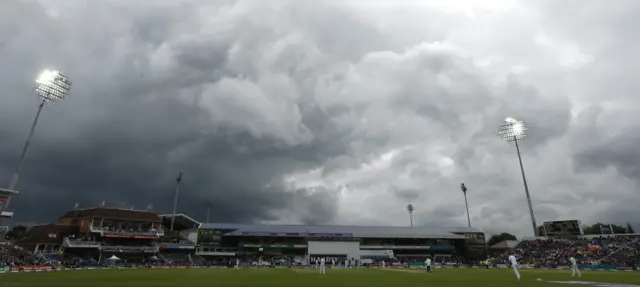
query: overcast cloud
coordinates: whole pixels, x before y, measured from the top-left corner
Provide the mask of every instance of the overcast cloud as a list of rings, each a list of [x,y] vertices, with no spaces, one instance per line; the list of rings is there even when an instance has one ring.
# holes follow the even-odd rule
[[[489,232],[507,231],[527,236],[532,233],[514,145],[499,139],[497,129],[507,115],[526,121],[531,131],[521,147],[537,220],[580,219],[587,224],[597,221],[640,224],[640,148],[640,101],[637,77],[640,73],[640,3],[636,1],[441,1],[352,0],[348,1],[199,1],[195,0],[117,1],[1,1],[0,5],[0,179],[8,183],[37,108],[32,82],[41,69],[51,67],[68,73],[74,82],[72,93],[64,102],[45,106],[19,185],[22,194],[11,202],[19,222],[49,222],[78,202],[82,207],[94,206],[105,200],[107,205],[144,208],[151,202],[157,212],[170,212],[176,172],[185,172],[179,210],[201,220],[206,212],[205,202],[212,201],[214,221],[291,223],[408,225],[407,204],[415,205],[414,222],[419,225],[466,225],[464,199],[458,184],[467,183],[472,224]]]

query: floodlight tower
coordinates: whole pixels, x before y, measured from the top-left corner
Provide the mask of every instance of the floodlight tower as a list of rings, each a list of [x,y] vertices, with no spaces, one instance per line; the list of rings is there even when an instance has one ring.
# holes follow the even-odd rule
[[[43,107],[48,102],[56,103],[64,99],[68,96],[71,89],[72,83],[69,79],[68,76],[56,70],[44,70],[36,80],[37,85],[35,90],[39,97],[40,103],[34,120],[32,124],[26,141],[23,147],[17,167],[13,175],[8,188],[10,190],[15,190],[19,181],[20,174],[26,157],[29,146],[37,124]],[[9,206],[10,196],[0,210],[0,211],[4,210]]]
[[[525,191],[529,209],[530,213],[534,236],[538,236],[537,227],[534,211],[532,205],[525,174],[523,166],[520,152],[519,148],[518,141],[523,140],[526,135],[526,131],[528,130],[523,121],[520,121],[510,117],[508,117],[500,127],[499,135],[504,139],[508,141],[513,141],[515,144],[517,152],[520,167]]]
[[[180,182],[182,181],[183,172],[179,172],[177,177],[176,180],[176,187],[174,199],[173,210],[173,217],[172,215],[170,230],[173,231],[174,229],[174,225],[177,209],[177,207],[179,195]]]
[[[212,204],[210,200],[207,201],[207,205],[206,222],[209,223],[210,223],[210,218],[211,208]]]
[[[413,221],[412,214],[414,210],[414,208],[412,204],[408,204],[407,207],[407,211],[409,212],[410,222],[410,226],[413,227]]]
[[[461,183],[460,186],[460,188],[464,195],[466,208],[466,211],[468,219],[468,227],[471,228],[470,219],[469,209],[467,200],[467,196],[466,194],[467,188],[464,183]]]

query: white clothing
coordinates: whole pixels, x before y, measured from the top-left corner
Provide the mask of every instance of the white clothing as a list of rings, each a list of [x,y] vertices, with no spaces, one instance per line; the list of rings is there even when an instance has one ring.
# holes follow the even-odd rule
[[[574,277],[577,273],[578,277],[581,277],[581,274],[579,270],[578,265],[575,258],[574,257],[570,257],[570,259],[569,259],[572,266],[572,277]]]
[[[335,259],[332,259],[332,268],[335,268]]]
[[[520,280],[521,277],[520,276],[518,268],[518,263],[515,257],[516,256],[510,255],[508,258],[511,264],[515,274],[518,280]]]
[[[322,258],[320,260],[320,274],[326,274],[325,271],[325,260],[326,259]]]
[[[429,259],[426,259],[425,264],[428,268],[429,267],[431,266],[431,259],[427,258]]]
[[[239,259],[236,259],[236,261],[235,268],[238,269],[239,269]]]
[[[315,268],[318,268],[319,266],[318,267],[319,263],[319,262],[316,258],[315,263]]]
[[[385,268],[386,266],[386,264],[384,260],[381,261],[382,265],[382,268]]]

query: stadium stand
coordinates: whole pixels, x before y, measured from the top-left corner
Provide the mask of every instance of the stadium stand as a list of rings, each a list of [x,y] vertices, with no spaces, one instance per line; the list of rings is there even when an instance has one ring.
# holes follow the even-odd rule
[[[14,213],[7,210],[6,206],[12,196],[19,194],[18,191],[0,188],[0,242],[4,241],[6,233],[9,231],[8,220],[13,217]]]
[[[487,258],[487,248],[483,231],[473,228],[353,226],[274,225],[229,224],[223,223],[202,223],[184,214],[159,215],[150,211],[102,207],[66,211],[54,224],[37,225],[29,229],[21,240],[14,242],[0,242],[0,266],[13,266],[20,269],[101,267],[110,266],[161,267],[218,266],[232,267],[239,261],[240,266],[283,267],[312,266],[322,257],[332,266],[380,267],[383,261],[387,267],[400,268],[420,266],[426,258],[432,258],[435,265],[457,267],[463,264],[476,264]],[[507,255],[515,254],[521,263],[529,266],[555,268],[569,265],[568,258],[573,255],[582,267],[589,265],[624,267],[637,266],[640,255],[640,234],[612,234],[592,236],[560,236],[532,238],[518,242],[507,241],[492,246],[493,254],[498,254],[492,261],[495,266],[505,264]],[[172,218],[174,229],[170,230]]]
[[[619,267],[632,267],[637,266],[640,253],[640,235],[636,234],[621,234],[615,235],[583,236],[576,238],[542,238],[522,241],[512,250],[506,251],[504,255],[500,258],[496,258],[495,264],[506,263],[506,257],[511,254],[515,254],[519,261],[524,264],[541,267],[546,267],[569,266],[568,258],[572,257],[576,258],[578,264],[587,265],[607,265]]]
[[[421,264],[427,256],[450,262],[462,262],[461,257],[468,262],[474,262],[486,259],[486,246],[483,231],[473,228],[418,227],[352,226],[275,225],[254,225],[214,223],[212,224],[202,224],[198,230],[196,254],[206,259],[212,264],[232,264],[232,258],[240,258],[243,264],[253,265],[282,266],[311,265],[320,258],[325,257],[337,261],[339,265],[359,265],[382,261],[410,264]],[[371,250],[387,252],[382,255],[370,255]]]

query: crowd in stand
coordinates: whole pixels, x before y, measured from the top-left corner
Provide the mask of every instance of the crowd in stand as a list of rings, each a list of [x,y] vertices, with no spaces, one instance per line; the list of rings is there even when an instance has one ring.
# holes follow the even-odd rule
[[[506,256],[514,254],[521,264],[528,264],[536,266],[569,266],[569,257],[574,257],[578,264],[595,265],[634,266],[638,263],[638,257],[640,253],[640,237],[632,236],[611,236],[607,237],[568,239],[551,239],[527,241],[520,242],[514,249],[507,252]],[[505,258],[499,258],[494,261],[495,264],[506,263]]]
[[[36,265],[45,265],[50,262],[42,257],[25,251],[18,247],[7,242],[0,242],[0,266],[13,266]]]
[[[574,257],[579,264],[590,265],[613,265],[621,267],[629,267],[638,265],[640,258],[640,236],[605,236],[593,238],[561,239],[545,239],[522,241],[514,249],[491,261],[495,264],[506,264],[506,256],[513,254],[521,264],[549,267],[568,266],[570,257]],[[62,265],[69,266],[92,266],[109,265],[104,262],[100,263],[93,259],[81,258],[69,255],[59,256],[55,254],[33,254],[7,242],[0,242],[0,266]],[[148,266],[160,263],[189,266],[190,265],[211,265],[226,266],[235,265],[235,257],[225,257],[205,258],[195,255],[190,256],[185,253],[160,253],[158,258],[141,258],[133,260],[123,260],[111,265],[122,265],[131,264]],[[239,258],[242,266],[255,265],[286,266],[300,265],[304,256],[247,256]],[[434,263],[446,264],[459,259],[455,257],[435,257]],[[410,261],[423,261],[424,258],[397,258],[398,262],[403,263]],[[83,241],[92,241],[94,238],[72,238],[72,240]],[[385,262],[391,263],[392,259]]]

